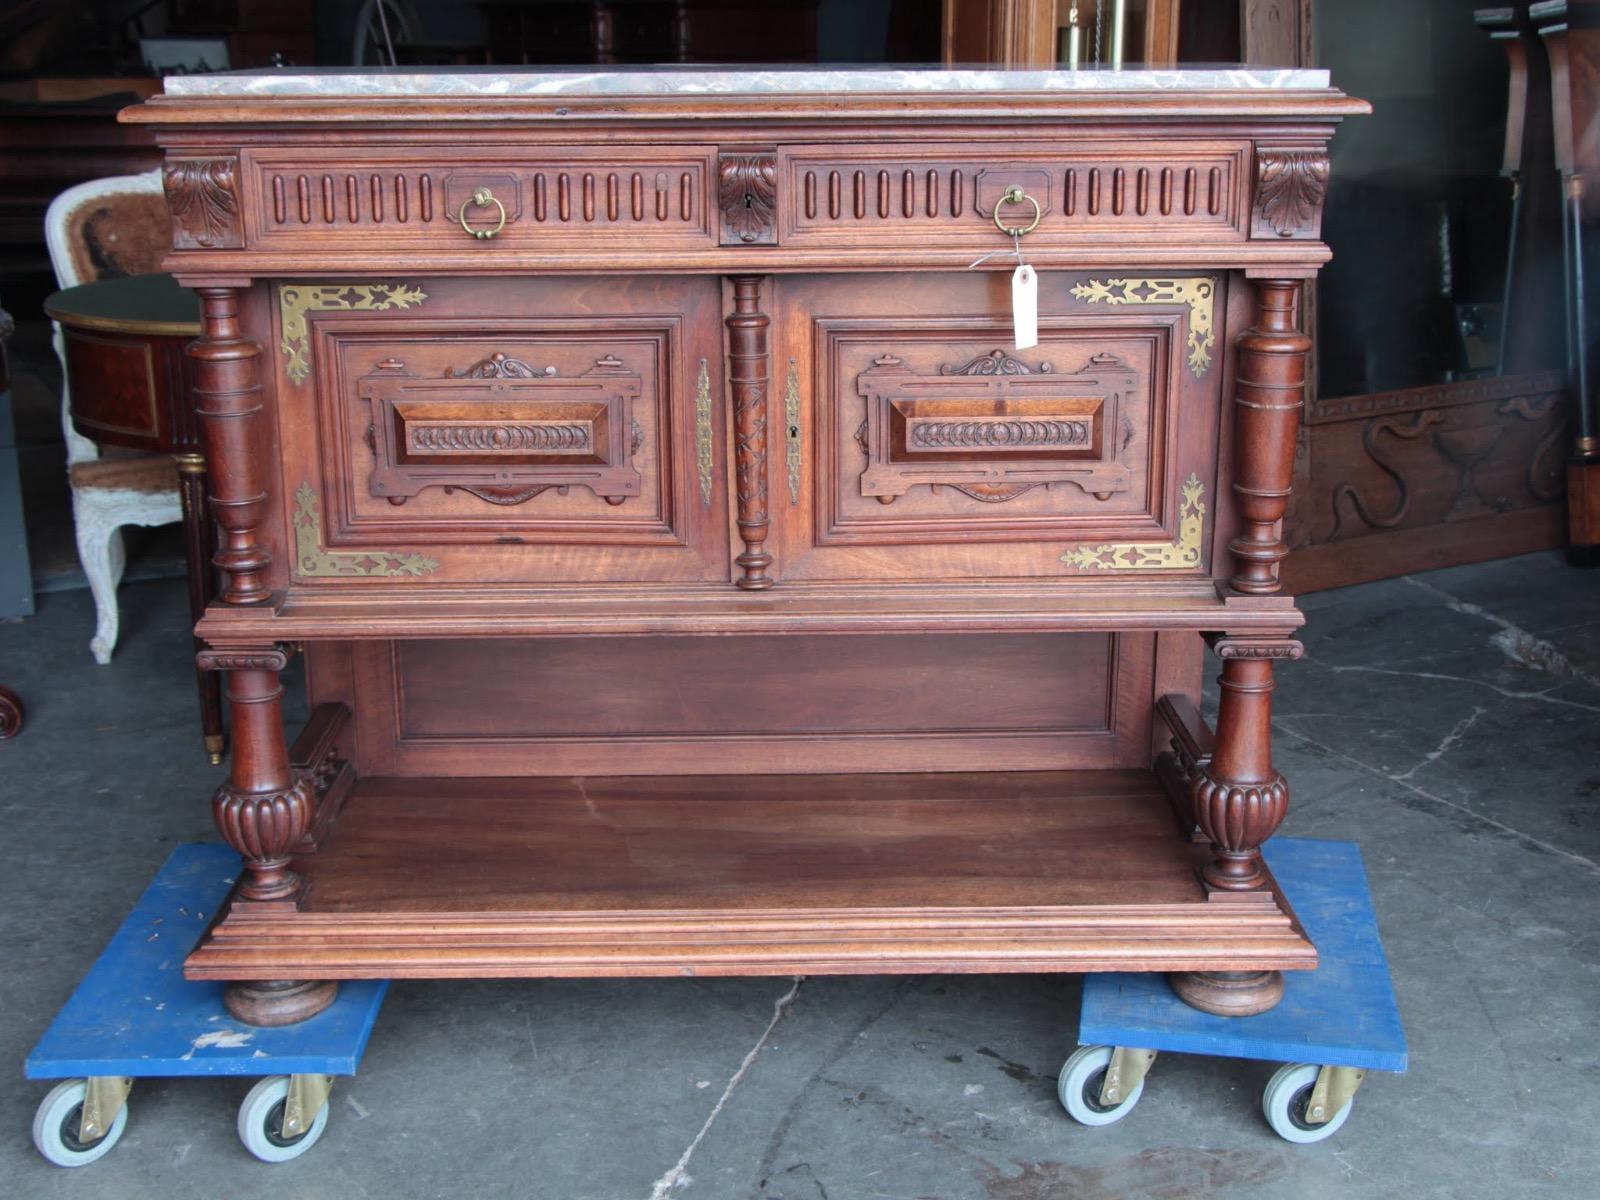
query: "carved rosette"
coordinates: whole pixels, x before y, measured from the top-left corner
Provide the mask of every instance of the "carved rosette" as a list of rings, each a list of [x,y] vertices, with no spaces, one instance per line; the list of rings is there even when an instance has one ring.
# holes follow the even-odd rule
[[[1215,848],[1215,858],[1202,869],[1206,882],[1222,890],[1247,890],[1261,886],[1266,881],[1260,863],[1260,845],[1273,835],[1286,816],[1290,789],[1280,773],[1265,782],[1252,784],[1230,783],[1214,779],[1207,771],[1191,769],[1190,810],[1197,826]]]
[[[718,166],[718,189],[721,218],[721,241],[723,245],[752,244],[776,244],[777,170],[775,153],[721,154]]]
[[[1291,149],[1259,147],[1256,154],[1256,185],[1252,218],[1252,235],[1261,237],[1274,236],[1287,239],[1317,239],[1320,235],[1322,210],[1328,187],[1330,168],[1328,155],[1324,149]]]
[[[314,812],[313,781],[303,777],[285,790],[258,793],[238,790],[231,783],[221,786],[213,797],[213,817],[225,842],[247,860],[248,871],[239,891],[243,899],[261,901],[291,898],[298,887],[298,878],[286,868],[291,853],[310,828]]]
[[[163,171],[163,185],[173,222],[173,244],[176,249],[216,249],[241,247],[243,243],[239,204],[236,187],[237,160],[231,157],[216,159],[183,159],[168,162]]]

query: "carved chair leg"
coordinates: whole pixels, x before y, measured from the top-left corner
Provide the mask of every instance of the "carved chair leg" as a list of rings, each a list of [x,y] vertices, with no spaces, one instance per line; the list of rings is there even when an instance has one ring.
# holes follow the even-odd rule
[[[124,543],[120,525],[92,506],[75,504],[75,535],[80,562],[87,578],[96,609],[96,625],[90,648],[95,661],[101,666],[110,664],[119,635],[120,617],[117,592],[125,561]]]

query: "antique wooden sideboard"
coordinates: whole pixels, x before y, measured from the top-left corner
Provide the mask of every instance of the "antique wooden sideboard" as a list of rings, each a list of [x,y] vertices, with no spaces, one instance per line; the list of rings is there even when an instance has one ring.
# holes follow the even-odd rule
[[[1275,663],[1297,657],[1300,614],[1277,580],[1308,342],[1296,325],[1296,296],[1328,256],[1319,234],[1329,138],[1341,116],[1367,111],[1312,71],[1067,74],[867,71],[738,74],[253,73],[180,79],[125,118],[156,128],[176,240],[165,265],[200,294],[202,335],[192,346],[224,588],[198,625],[202,666],[226,673],[236,750],[214,814],[246,865],[232,904],[186,963],[190,977],[227,980],[234,1013],[262,1024],[304,1019],[347,977],[1168,970],[1189,1002],[1220,1013],[1260,1010],[1316,955],[1257,853],[1283,817],[1289,790],[1270,760],[1269,707]],[[1012,275],[1019,256],[1038,270],[1038,345],[1013,343]],[[279,676],[293,652],[305,654],[312,718],[286,742]],[[1206,642],[1222,664],[1216,735],[1197,711]]]

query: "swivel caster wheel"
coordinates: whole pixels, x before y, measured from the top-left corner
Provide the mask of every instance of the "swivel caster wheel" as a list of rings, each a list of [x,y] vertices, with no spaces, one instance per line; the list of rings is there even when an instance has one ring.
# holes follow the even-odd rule
[[[32,1129],[33,1142],[42,1156],[54,1165],[65,1167],[85,1166],[106,1155],[120,1140],[127,1122],[127,1107],[122,1105],[106,1131],[98,1136],[83,1137],[82,1120],[88,1081],[84,1079],[62,1081],[46,1095],[36,1111]]]
[[[1123,1050],[1124,1061],[1117,1064],[1126,1080],[1130,1071],[1136,1077],[1130,1086],[1123,1086],[1119,1100],[1106,1104],[1103,1094],[1116,1051],[1111,1046],[1083,1046],[1070,1055],[1063,1066],[1058,1079],[1058,1097],[1070,1116],[1085,1126],[1104,1126],[1117,1122],[1131,1112],[1141,1097],[1144,1086],[1144,1073],[1155,1057],[1154,1051]]]
[[[1338,1131],[1348,1119],[1353,1105],[1353,1098],[1347,1095],[1337,1109],[1325,1120],[1318,1122],[1309,1119],[1314,1091],[1323,1068],[1313,1064],[1290,1064],[1280,1068],[1271,1078],[1263,1092],[1263,1109],[1270,1126],[1279,1136],[1292,1143],[1307,1144],[1325,1140]],[[1355,1084],[1359,1085],[1361,1073],[1356,1073]]]
[[[329,1108],[325,1097],[305,1132],[290,1135],[284,1132],[291,1081],[289,1076],[265,1077],[252,1087],[240,1107],[237,1123],[238,1134],[246,1149],[257,1158],[267,1163],[278,1163],[296,1158],[308,1151],[322,1136],[329,1119]]]

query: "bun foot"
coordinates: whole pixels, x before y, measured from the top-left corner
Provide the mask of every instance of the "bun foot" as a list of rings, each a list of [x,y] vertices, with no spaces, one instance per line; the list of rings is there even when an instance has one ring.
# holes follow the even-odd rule
[[[242,981],[229,983],[224,990],[224,1005],[234,1017],[247,1024],[266,1027],[275,1027],[296,1024],[320,1013],[332,1003],[337,994],[338,983],[331,980],[307,981]]]
[[[1224,972],[1184,972],[1171,974],[1168,979],[1179,998],[1198,1010],[1222,1016],[1238,1017],[1255,1015],[1269,1010],[1276,1006],[1283,996],[1284,983],[1281,971]]]

